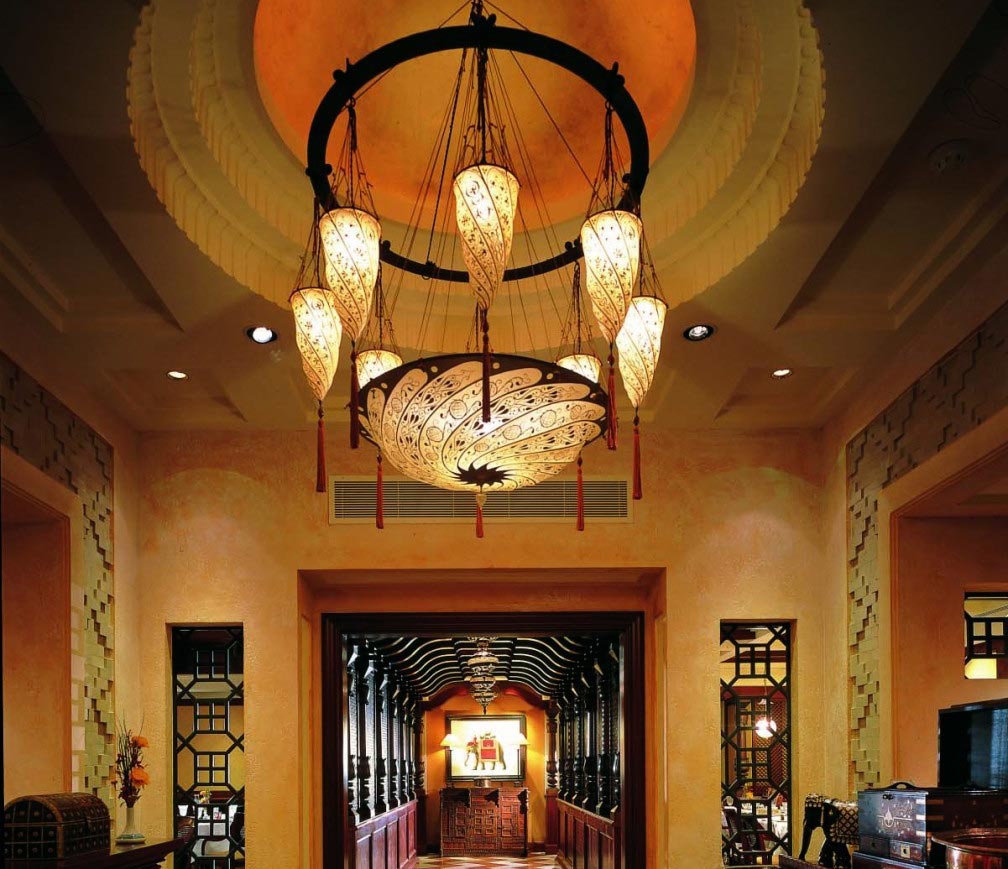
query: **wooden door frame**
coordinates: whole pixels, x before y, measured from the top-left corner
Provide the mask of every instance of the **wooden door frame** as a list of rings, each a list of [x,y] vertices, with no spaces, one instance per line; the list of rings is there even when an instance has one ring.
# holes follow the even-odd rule
[[[347,724],[343,714],[346,692],[345,640],[349,635],[382,634],[418,636],[473,635],[557,635],[590,633],[619,633],[624,660],[621,727],[623,867],[645,866],[647,836],[645,762],[647,755],[645,716],[645,614],[644,610],[606,612],[406,613],[321,613],[322,860],[324,869],[344,869],[351,850],[346,772],[344,765]]]

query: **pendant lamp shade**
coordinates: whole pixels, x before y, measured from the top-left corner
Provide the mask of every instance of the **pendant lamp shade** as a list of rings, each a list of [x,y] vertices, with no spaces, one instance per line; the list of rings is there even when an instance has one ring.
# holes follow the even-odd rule
[[[461,170],[454,179],[457,224],[462,244],[463,255],[470,278],[471,289],[479,305],[484,311],[488,309],[501,282],[511,250],[519,189],[518,179],[506,168],[491,164],[476,164]]]
[[[366,324],[371,310],[379,263],[380,224],[374,216],[360,209],[349,207],[331,209],[320,218],[319,227],[326,263],[326,279],[334,295],[336,308],[343,326],[352,341],[358,340]]]
[[[337,366],[342,335],[342,324],[336,309],[335,294],[331,290],[318,287],[304,287],[294,290],[289,299],[295,322],[296,342],[302,358],[303,367],[313,393],[320,403],[330,389]]]
[[[610,344],[614,341],[626,314],[637,278],[640,264],[641,220],[634,214],[626,210],[614,209],[598,212],[588,217],[582,226],[580,236],[585,260],[586,286],[596,320],[603,335]]]
[[[578,374],[595,383],[600,383],[602,362],[596,355],[575,353],[557,359],[557,365]]]
[[[619,355],[618,364],[626,392],[633,407],[639,407],[651,384],[659,358],[662,333],[667,306],[665,302],[655,296],[638,296],[631,300],[624,322],[616,337],[616,343]]]
[[[395,352],[383,349],[368,349],[357,353],[356,361],[359,383],[361,387],[385,373],[403,364],[402,358]]]

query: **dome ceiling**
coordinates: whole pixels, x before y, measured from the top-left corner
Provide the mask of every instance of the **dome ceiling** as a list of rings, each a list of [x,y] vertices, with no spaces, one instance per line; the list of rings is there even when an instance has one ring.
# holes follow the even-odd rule
[[[323,93],[331,85],[333,69],[359,59],[388,41],[440,25],[456,4],[427,0],[405,4],[396,0],[378,0],[364,4],[335,4],[326,0],[260,0],[254,21],[253,52],[257,85],[270,118],[290,152],[304,163],[309,125]],[[626,15],[625,4],[614,0],[599,2],[514,0],[505,4],[507,14],[531,29],[564,40],[608,66],[617,60],[648,125],[652,153],[660,153],[670,141],[687,103],[696,55],[696,29],[688,0],[665,0],[647,5],[646,14]],[[406,223],[412,210],[458,69],[459,52],[447,52],[419,59],[393,70],[358,101],[359,134],[378,210],[383,216]],[[585,181],[560,146],[555,131],[512,58],[501,52],[498,62],[541,188],[555,221],[584,215],[589,193]],[[602,105],[601,96],[574,76],[537,58],[521,58],[521,64],[582,164],[592,171],[601,153]],[[344,123],[330,140],[330,162],[335,166]],[[465,24],[468,8],[451,17],[451,25]],[[499,25],[517,26],[503,14],[498,14]],[[525,216],[534,225],[534,213]]]

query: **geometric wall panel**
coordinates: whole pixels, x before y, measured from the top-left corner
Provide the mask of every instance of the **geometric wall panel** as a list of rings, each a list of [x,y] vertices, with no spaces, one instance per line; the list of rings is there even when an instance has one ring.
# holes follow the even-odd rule
[[[1008,405],[1008,305],[1003,306],[895,400],[846,445],[846,467],[848,519],[847,562],[851,790],[880,785],[880,730],[878,714],[879,676],[879,628],[877,607],[879,591],[877,507],[879,493],[887,486]]]
[[[94,793],[115,809],[110,779],[115,758],[114,679],[113,542],[113,451],[111,445],[4,355],[0,353],[0,443],[78,495],[83,509],[84,548],[84,575],[71,580],[71,653],[80,665],[72,667],[71,679],[72,783],[74,790]]]

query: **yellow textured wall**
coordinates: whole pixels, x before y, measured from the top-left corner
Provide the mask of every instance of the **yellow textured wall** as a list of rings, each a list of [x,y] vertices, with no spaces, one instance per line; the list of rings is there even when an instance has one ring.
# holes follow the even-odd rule
[[[545,842],[545,762],[546,740],[544,711],[536,708],[520,697],[502,695],[488,708],[488,715],[514,713],[523,713],[526,717],[526,765],[524,786],[529,790],[528,836],[530,842]],[[445,716],[450,713],[472,715],[482,715],[482,708],[468,695],[450,697],[443,705],[425,713],[425,754],[427,778],[426,816],[427,840],[431,844],[439,841],[440,827],[440,789],[445,787],[445,749],[438,747],[446,732]]]
[[[70,735],[71,723],[70,696],[70,589],[67,532],[65,524],[55,521],[2,526],[3,684],[3,727],[4,801],[30,794],[60,792],[69,788],[71,763]]]
[[[796,619],[794,776],[797,795],[825,786],[827,742],[838,741],[824,729],[844,700],[828,688],[844,666],[844,637],[831,620],[842,589],[827,584],[819,455],[815,434],[780,433],[750,436],[725,433],[681,433],[661,438],[651,431],[644,436],[645,500],[636,506],[633,524],[591,524],[583,535],[558,524],[488,524],[486,539],[476,540],[470,525],[389,525],[382,533],[367,525],[327,526],[324,498],[313,493],[313,438],[306,433],[146,435],[141,443],[140,577],[143,606],[139,624],[144,714],[160,748],[151,752],[154,776],[145,813],[159,805],[162,830],[169,823],[170,735],[166,624],[242,621],[246,646],[246,766],[249,857],[267,853],[274,867],[295,867],[300,859],[299,836],[271,836],[274,829],[298,830],[300,788],[298,680],[298,571],[315,569],[426,568],[440,569],[641,566],[667,568],[667,649],[658,650],[661,666],[651,676],[666,708],[650,707],[649,733],[660,732],[662,712],[670,722],[667,745],[655,746],[648,769],[649,816],[629,822],[649,824],[649,865],[716,865],[720,851],[719,788],[718,622],[722,619]],[[592,588],[585,586],[572,598],[568,589],[535,587],[535,608],[558,609],[592,605]],[[369,473],[374,465],[370,449],[352,454],[330,438],[330,473]],[[615,455],[593,448],[586,457],[587,474],[627,473],[630,455],[626,447]],[[429,609],[459,608],[435,582],[420,595]],[[407,596],[385,593],[385,606],[409,609]],[[333,608],[354,609],[351,594]]]
[[[1003,518],[933,519],[903,517],[899,521],[893,621],[895,634],[893,655],[895,777],[924,786],[937,785],[937,710],[956,704],[1008,696],[1008,682],[1001,680],[967,680],[964,674],[963,598],[966,591],[1008,591],[1008,520]]]

